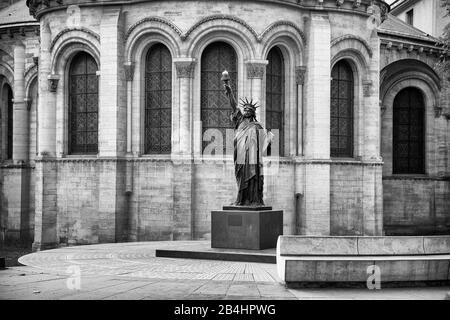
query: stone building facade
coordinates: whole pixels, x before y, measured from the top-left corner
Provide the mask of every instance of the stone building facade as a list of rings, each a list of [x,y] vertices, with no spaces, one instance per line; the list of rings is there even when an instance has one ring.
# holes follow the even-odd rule
[[[159,1],[27,0],[18,2],[0,11],[0,18],[15,9],[28,15],[0,25],[1,150],[0,189],[1,226],[7,240],[31,242],[36,250],[62,245],[122,241],[204,239],[210,237],[210,212],[232,202],[236,193],[232,157],[225,147],[230,145],[229,107],[225,102],[219,76],[223,69],[229,70],[236,95],[259,101],[258,120],[277,133],[278,140],[266,158],[265,203],[284,211],[284,234],[336,235],[431,234],[450,232],[450,118],[448,77],[434,69],[440,53],[434,39],[391,16],[388,5],[379,0],[189,1]]]

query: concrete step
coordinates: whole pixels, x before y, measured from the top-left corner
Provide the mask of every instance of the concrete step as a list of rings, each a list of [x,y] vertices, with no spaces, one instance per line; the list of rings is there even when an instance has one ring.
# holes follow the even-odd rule
[[[226,249],[215,250],[213,249],[206,251],[199,251],[185,248],[177,250],[171,249],[155,249],[155,257],[177,258],[186,259],[193,259],[216,260],[233,261],[248,262],[265,263],[276,264],[276,255],[274,249],[272,253],[262,253],[257,251],[249,252],[251,250],[243,250],[239,252],[239,250],[235,249],[227,251]]]

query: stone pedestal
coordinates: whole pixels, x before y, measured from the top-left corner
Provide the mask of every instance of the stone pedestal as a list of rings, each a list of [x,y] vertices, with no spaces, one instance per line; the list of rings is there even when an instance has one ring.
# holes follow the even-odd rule
[[[220,211],[212,211],[211,224],[211,248],[242,249],[251,249],[258,250],[276,247],[278,236],[283,234],[283,211],[279,210],[272,210],[272,207],[244,207],[226,206]]]

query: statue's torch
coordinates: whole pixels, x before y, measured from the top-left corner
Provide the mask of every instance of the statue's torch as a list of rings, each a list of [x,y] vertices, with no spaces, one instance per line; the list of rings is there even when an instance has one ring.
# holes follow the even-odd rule
[[[224,85],[229,85],[230,78],[227,70],[224,70],[222,73],[221,81],[225,82],[224,83]]]

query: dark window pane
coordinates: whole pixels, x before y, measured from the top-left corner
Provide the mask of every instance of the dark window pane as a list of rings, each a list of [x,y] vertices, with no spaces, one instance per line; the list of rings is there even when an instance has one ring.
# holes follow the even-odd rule
[[[96,63],[92,56],[84,52],[80,52],[74,57],[70,66],[69,75],[69,153],[74,154],[86,154],[98,152],[98,78],[96,74],[98,68]]]
[[[229,101],[224,91],[221,79],[221,75],[224,70],[228,71],[230,78],[230,83],[234,92],[236,92],[237,86],[237,57],[233,48],[229,45],[223,42],[216,42],[209,45],[202,54],[201,61],[201,113],[202,129],[203,133],[209,129],[220,129],[223,133],[223,154],[225,154],[225,128],[232,128],[232,123],[230,119],[231,109],[229,106]],[[203,150],[211,142],[207,141],[203,141]]]
[[[283,108],[284,85],[283,76],[284,78],[283,57],[279,48],[275,47],[269,51],[267,58],[268,62],[266,70],[266,126],[268,130],[275,129],[279,129],[279,155],[284,156],[284,106]]]
[[[171,152],[171,125],[172,119],[171,115],[172,109],[172,60],[170,52],[163,44],[156,44],[149,49],[146,58],[146,67],[145,82],[146,94],[145,109],[144,152],[147,154],[166,154]]]
[[[331,138],[330,143],[330,153],[332,157],[353,157],[353,89],[354,85],[353,78],[353,73],[349,64],[344,61],[339,61],[333,68],[331,72],[332,77],[331,84],[331,93],[330,114],[331,116],[330,131]]]
[[[393,173],[402,173],[406,174],[413,173],[424,173],[424,103],[422,94],[417,88],[405,88],[398,93],[394,100],[393,113]]]
[[[12,90],[9,86],[6,86],[8,91],[7,92],[7,159],[12,159],[13,153],[13,100],[13,95]]]

